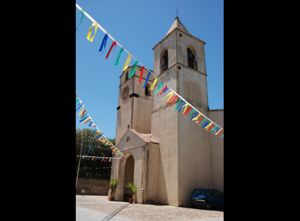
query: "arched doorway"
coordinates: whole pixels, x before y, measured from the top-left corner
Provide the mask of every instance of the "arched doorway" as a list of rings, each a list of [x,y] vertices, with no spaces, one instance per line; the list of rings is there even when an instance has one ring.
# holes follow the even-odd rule
[[[129,195],[126,187],[128,183],[133,183],[134,179],[134,159],[132,155],[129,155],[131,156],[126,159],[125,171],[125,175],[124,190],[124,201],[127,201],[128,203],[128,199]]]

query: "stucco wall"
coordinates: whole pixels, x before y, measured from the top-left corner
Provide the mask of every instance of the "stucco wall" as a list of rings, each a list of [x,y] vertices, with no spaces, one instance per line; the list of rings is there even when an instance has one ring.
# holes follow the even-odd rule
[[[150,98],[144,97],[139,97],[137,98],[132,98],[134,103],[133,108],[133,115],[135,116],[133,119],[132,128],[141,133],[150,133],[151,131],[151,115],[153,107],[153,97],[148,97]]]
[[[152,115],[152,134],[159,142],[160,155],[159,160],[159,187],[160,185],[159,191],[160,203],[178,206],[178,113],[172,108],[166,107],[165,97],[160,97],[154,96],[154,107]],[[167,47],[168,48],[169,62],[169,68],[176,63],[176,35],[173,34],[154,49],[155,62],[154,67],[155,73],[160,73],[160,79],[173,89],[176,90],[177,86],[177,67],[174,66],[161,73],[160,67],[160,60],[161,50]]]
[[[146,159],[147,163],[146,168],[146,180],[144,195],[144,202],[147,203],[159,203],[160,201],[160,190],[161,186],[159,184],[159,173],[160,173],[159,169],[161,168],[159,160],[159,144],[149,143],[147,146],[147,152]]]
[[[181,114],[178,121],[179,125],[178,140],[179,144],[178,149],[179,181],[179,206],[186,206],[190,205],[190,200],[191,192],[196,188],[207,188],[212,187],[212,177],[211,154],[209,136],[207,132],[194,122],[186,119]],[[204,54],[204,43],[180,31],[177,31],[177,48],[178,62],[181,67],[182,68],[177,70],[178,74],[178,93],[203,113],[207,115],[208,103],[207,84]],[[197,70],[188,67],[187,50],[188,47],[192,49],[197,61]]]
[[[210,134],[210,142],[212,158],[212,171],[213,187],[222,191],[224,191],[224,139],[218,137],[212,134]],[[209,117],[218,124],[222,127],[224,126],[224,114],[223,116],[224,111],[222,110],[219,110],[215,111],[209,111]]]
[[[211,167],[211,156],[209,140],[209,136],[207,132],[194,122],[190,120],[185,119],[183,116],[179,116],[179,157],[178,162],[179,166],[179,206],[186,206],[190,205],[190,198],[192,190],[196,188],[208,188],[212,186]]]
[[[143,177],[144,179],[146,166],[145,164],[146,154],[146,143],[131,130],[127,130],[127,131],[119,142],[118,147],[124,154],[129,153],[131,154],[134,160],[134,178],[133,183],[138,187],[137,198],[137,203],[142,203],[142,192],[140,191],[143,186],[144,189]],[[127,159],[122,160],[113,161],[113,168],[112,177],[116,177],[119,181],[116,191],[115,199],[119,201],[123,201],[124,192],[124,188],[126,188],[127,182],[126,184],[125,173],[126,163]]]
[[[131,126],[132,112],[132,104],[133,100],[129,98],[129,97],[125,100],[122,99],[122,90],[126,87],[128,86],[129,88],[129,96],[133,91],[133,82],[131,81],[126,81],[119,89],[119,99],[118,104],[120,107],[121,108],[117,111],[117,115],[116,140],[116,144],[118,144],[120,140],[127,130],[128,129],[128,125]]]

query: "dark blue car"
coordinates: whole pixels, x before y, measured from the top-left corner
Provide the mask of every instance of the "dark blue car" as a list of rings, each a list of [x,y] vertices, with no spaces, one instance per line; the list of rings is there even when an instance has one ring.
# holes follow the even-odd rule
[[[224,194],[221,192],[215,189],[194,189],[192,193],[191,200],[192,206],[197,208],[214,209],[218,209],[223,210],[224,208]]]

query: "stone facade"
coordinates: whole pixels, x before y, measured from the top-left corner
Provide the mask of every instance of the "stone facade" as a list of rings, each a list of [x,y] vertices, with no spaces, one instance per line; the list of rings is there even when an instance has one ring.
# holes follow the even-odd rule
[[[123,200],[127,182],[133,182],[138,188],[137,203],[152,203],[167,204],[177,206],[188,206],[191,192],[195,188],[215,188],[223,191],[223,140],[209,133],[190,120],[186,119],[179,113],[172,108],[167,107],[163,97],[158,97],[148,93],[143,85],[148,72],[144,71],[142,83],[138,83],[139,67],[132,79],[126,79],[127,72],[121,74],[117,125],[116,145],[122,152],[131,154],[130,159],[118,160],[113,161],[111,178],[119,179],[119,184],[116,191],[116,200]],[[154,46],[154,73],[165,83],[207,116],[223,127],[223,110],[209,110],[208,105],[207,79],[204,48],[205,42],[191,35],[181,23],[177,16],[174,22],[164,38]],[[162,64],[162,60],[167,51],[167,68]],[[153,81],[153,76],[150,80],[150,85]]]

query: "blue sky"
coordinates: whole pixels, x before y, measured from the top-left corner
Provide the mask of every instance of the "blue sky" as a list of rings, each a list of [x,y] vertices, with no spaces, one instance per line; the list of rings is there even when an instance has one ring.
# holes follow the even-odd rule
[[[106,0],[77,0],[77,3],[107,30],[118,41],[146,66],[153,70],[153,53],[152,49],[155,44],[163,38],[176,17],[176,7],[178,7],[179,15],[181,21],[186,28],[195,36],[203,40],[207,43],[205,48],[208,79],[209,108],[214,109],[223,108],[223,0]],[[98,51],[104,35],[99,29],[93,43],[86,40],[86,35],[91,23],[86,17],[76,32],[76,91],[83,101],[88,111],[100,130],[109,138],[114,138],[116,131],[116,117],[117,115],[119,78],[123,64],[126,58],[125,53],[122,55],[119,66],[115,66],[114,63],[118,50],[113,50],[109,58],[105,60],[105,55],[111,44],[111,40],[108,40],[105,53],[100,54]],[[80,19],[80,12],[76,10],[77,25]],[[76,126],[82,128],[77,119]]]

